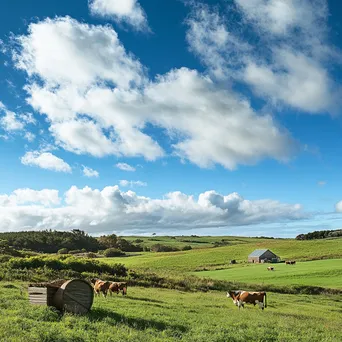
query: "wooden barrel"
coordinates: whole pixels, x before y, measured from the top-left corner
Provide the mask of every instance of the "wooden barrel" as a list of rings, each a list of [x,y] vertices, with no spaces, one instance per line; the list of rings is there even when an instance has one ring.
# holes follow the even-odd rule
[[[57,291],[54,297],[54,306],[58,309],[62,311],[78,314],[86,314],[90,310],[93,303],[94,296],[94,292],[92,286],[86,281],[79,279],[75,279],[64,282]]]

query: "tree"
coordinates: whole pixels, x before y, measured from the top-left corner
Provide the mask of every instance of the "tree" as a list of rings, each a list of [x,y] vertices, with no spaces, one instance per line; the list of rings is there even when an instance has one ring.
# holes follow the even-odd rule
[[[123,256],[126,254],[118,249],[114,248],[109,248],[105,250],[103,254],[106,257],[118,257]]]

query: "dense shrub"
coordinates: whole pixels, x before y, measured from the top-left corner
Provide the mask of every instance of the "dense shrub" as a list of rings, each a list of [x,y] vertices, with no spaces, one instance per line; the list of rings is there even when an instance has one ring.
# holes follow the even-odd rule
[[[342,229],[337,229],[339,230],[328,230],[316,231],[305,234],[301,234],[297,236],[296,237],[297,240],[306,240],[321,239],[337,237],[342,237]]]
[[[179,251],[179,249],[175,247],[159,244],[155,244],[151,246],[150,249],[153,252],[168,252]]]
[[[124,256],[125,254],[125,253],[116,248],[110,248],[106,249],[103,253],[103,255],[106,257],[117,257]]]
[[[0,264],[4,263],[10,260],[12,256],[8,255],[0,255]]]
[[[60,254],[68,254],[68,249],[66,248],[61,248],[63,249],[59,249],[57,253]]]
[[[187,245],[183,247],[182,248],[183,251],[192,250],[192,247],[189,245]]]
[[[102,263],[96,260],[91,260],[83,258],[67,257],[57,257],[42,257],[20,258],[12,258],[2,266],[5,268],[10,270],[21,269],[21,270],[28,269],[32,269],[45,268],[57,271],[68,270],[81,273],[82,272],[107,273],[111,275],[126,276],[128,270],[121,264],[115,264],[111,265],[104,263]]]
[[[95,253],[91,252],[89,252],[89,254],[88,252],[86,256],[89,258],[97,258],[97,255]]]
[[[99,237],[98,240],[100,244],[101,247],[106,249],[111,248],[115,248],[125,252],[136,252],[141,251],[144,249],[140,246],[134,244],[127,240],[117,236],[114,234],[110,234],[112,235],[103,236]]]
[[[75,250],[70,250],[69,253],[70,254],[74,255],[72,254],[78,254],[82,253],[82,250],[77,249]]]
[[[65,232],[48,230],[42,231],[31,231],[0,233],[0,241],[5,240],[8,246],[12,246],[17,249],[23,249],[25,248],[34,251],[48,253],[57,253],[58,249],[65,248],[69,250],[84,249],[88,251],[96,251],[101,247],[97,239],[88,235],[85,232],[75,229],[70,232]]]

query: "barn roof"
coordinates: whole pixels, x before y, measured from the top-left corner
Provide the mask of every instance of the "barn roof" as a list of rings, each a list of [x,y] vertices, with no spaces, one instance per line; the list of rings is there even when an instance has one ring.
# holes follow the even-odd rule
[[[257,249],[253,251],[248,257],[260,257],[267,251],[269,250],[267,249]]]

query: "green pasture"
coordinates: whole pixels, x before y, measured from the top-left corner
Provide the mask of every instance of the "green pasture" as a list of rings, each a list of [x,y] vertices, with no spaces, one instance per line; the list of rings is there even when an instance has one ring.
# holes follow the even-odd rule
[[[303,262],[297,262],[296,265],[274,264],[251,264],[235,265],[229,269],[197,272],[193,272],[193,274],[202,277],[208,277],[212,279],[217,279],[222,280],[256,284],[291,285],[307,285],[325,287],[329,288],[342,289],[342,259],[331,259],[327,260],[323,260]],[[273,266],[275,271],[268,271],[267,266]]]
[[[256,242],[267,240],[269,239],[263,239],[246,237],[224,236],[152,236],[148,237],[132,236],[126,236],[123,238],[133,243],[138,243],[139,240],[139,244],[144,247],[150,247],[155,244],[160,244],[168,246],[175,247],[180,249],[185,246],[189,246],[189,245],[193,248],[208,248],[213,247],[215,243],[220,243],[224,242],[230,245],[236,244]]]
[[[60,315],[55,311],[44,306],[31,306],[28,301],[26,287],[21,283],[0,283],[0,342],[81,342],[148,341],[235,342],[255,341],[262,342],[280,341],[285,342],[301,341],[306,342],[338,342],[342,340],[342,297],[332,296],[284,295],[268,293],[268,307],[262,312],[258,307],[248,306],[241,312],[223,292],[195,293],[187,293],[171,290],[148,288],[128,288],[128,297],[116,296],[109,298],[96,298],[91,312],[87,316]]]
[[[239,242],[235,240],[235,244],[222,247],[197,249],[189,251],[162,253],[138,253],[137,255],[121,258],[101,258],[101,260],[111,263],[124,263],[128,268],[147,270],[154,272],[164,272],[164,271],[177,273],[184,272],[190,272],[200,270],[209,269],[228,268],[230,260],[234,259],[240,263],[247,263],[247,256],[255,249],[270,249],[284,260],[289,259],[294,259],[298,261],[325,259],[335,259],[342,258],[342,239],[300,241],[292,239],[254,239],[244,238]]]

